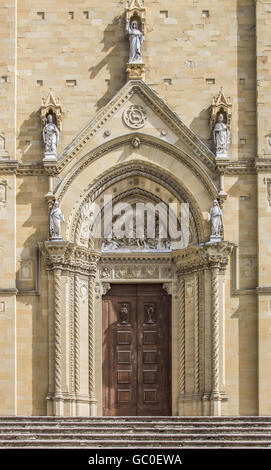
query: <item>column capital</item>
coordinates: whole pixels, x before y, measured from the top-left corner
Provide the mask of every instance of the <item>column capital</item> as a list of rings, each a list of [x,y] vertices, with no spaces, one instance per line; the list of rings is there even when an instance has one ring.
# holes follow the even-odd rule
[[[39,248],[43,255],[47,270],[52,270],[59,269],[63,271],[67,271],[95,277],[97,268],[97,264],[100,258],[100,252],[95,250],[94,250],[65,241],[46,241],[39,244]]]

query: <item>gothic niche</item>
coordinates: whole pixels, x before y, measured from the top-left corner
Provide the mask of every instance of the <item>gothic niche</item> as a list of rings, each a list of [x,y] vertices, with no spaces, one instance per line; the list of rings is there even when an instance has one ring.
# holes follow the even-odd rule
[[[46,99],[42,98],[42,103],[40,111],[41,124],[42,132],[42,136],[44,144],[44,158],[56,158],[57,149],[58,141],[59,143],[60,132],[62,129],[62,111],[59,98],[55,98],[51,89]]]
[[[144,320],[145,324],[154,324],[155,322],[155,307],[154,303],[145,303],[144,306]]]
[[[232,115],[232,106],[230,98],[226,98],[223,92],[223,90],[221,87],[219,94],[213,98],[213,102],[211,107],[210,126],[212,134],[213,149],[216,157],[220,158],[223,157],[228,158],[228,146],[230,142],[231,123]]]
[[[121,305],[120,303],[119,318],[119,323],[122,325],[126,325],[130,323],[130,319],[129,304],[127,303],[122,303]]]
[[[143,62],[142,53],[142,46],[144,39],[146,16],[146,11],[143,0],[131,0],[127,3],[126,12],[126,22],[125,31],[129,39],[129,57],[126,69],[128,79],[143,79],[145,74],[145,66]]]

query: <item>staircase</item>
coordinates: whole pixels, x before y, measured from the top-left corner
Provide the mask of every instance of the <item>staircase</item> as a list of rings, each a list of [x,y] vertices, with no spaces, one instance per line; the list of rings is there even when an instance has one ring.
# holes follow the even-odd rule
[[[271,417],[99,417],[93,418],[51,417],[0,417],[0,449],[7,448],[39,448],[43,449],[54,448],[59,449],[68,448],[83,449],[146,448],[150,449],[161,448],[165,449],[196,448],[271,448]]]

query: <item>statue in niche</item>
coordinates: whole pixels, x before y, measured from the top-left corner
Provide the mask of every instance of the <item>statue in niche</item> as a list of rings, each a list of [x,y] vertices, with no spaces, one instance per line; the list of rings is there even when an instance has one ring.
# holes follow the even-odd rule
[[[60,236],[60,228],[61,222],[64,222],[64,216],[61,211],[60,207],[59,209],[59,204],[56,200],[50,212],[50,240],[57,239],[62,239]]]
[[[59,132],[58,127],[54,124],[53,119],[53,115],[49,113],[46,119],[46,123],[43,129],[43,138],[45,146],[45,154],[47,154],[56,155],[56,151],[59,140]]]
[[[213,205],[208,215],[208,221],[212,221],[212,234],[211,238],[217,238],[221,239],[221,232],[223,225],[223,218],[222,211],[217,200],[214,200]]]
[[[121,304],[120,310],[119,312],[120,324],[128,324],[129,322],[129,308],[128,304]]]
[[[137,21],[133,20],[131,25],[129,19],[127,19],[126,24],[126,33],[129,34],[130,47],[129,56],[129,63],[143,63],[142,60],[142,44],[144,40],[144,37],[142,33],[139,29]]]
[[[227,147],[229,143],[229,132],[227,124],[224,123],[224,117],[222,113],[220,113],[218,119],[218,120],[215,125],[213,132],[213,137],[216,154],[217,155],[227,155]]]

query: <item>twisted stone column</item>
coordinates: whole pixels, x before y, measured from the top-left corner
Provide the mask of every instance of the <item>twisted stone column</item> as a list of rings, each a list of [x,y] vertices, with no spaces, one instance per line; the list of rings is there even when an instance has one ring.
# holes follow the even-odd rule
[[[54,306],[54,324],[55,346],[55,397],[62,398],[62,373],[61,369],[62,355],[62,347],[61,343],[62,339],[61,330],[61,269],[54,269],[54,301],[55,299]]]
[[[194,330],[195,344],[195,370],[194,377],[195,389],[195,393],[198,394],[200,390],[200,379],[199,375],[200,369],[200,360],[199,339],[199,309],[200,305],[199,294],[199,276],[197,273],[195,276],[195,326]]]
[[[79,280],[78,275],[75,275],[74,286],[74,352],[75,382],[74,386],[75,390],[75,393],[78,394],[80,393],[80,322],[79,299]]]
[[[184,397],[185,391],[185,283],[184,279],[179,279],[179,286],[180,287],[179,294],[179,390],[180,398]]]
[[[97,402],[95,394],[95,323],[94,300],[94,277],[90,275],[89,280],[89,293],[88,316],[88,344],[89,352],[88,350],[89,362],[89,386],[90,408],[90,416],[96,416],[96,408]]]
[[[212,306],[212,391],[211,398],[214,403],[213,414],[218,415],[220,414],[220,405],[221,399],[219,387],[219,372],[220,374],[219,365],[220,356],[219,333],[219,273],[219,269],[217,265],[211,267],[211,284]]]

